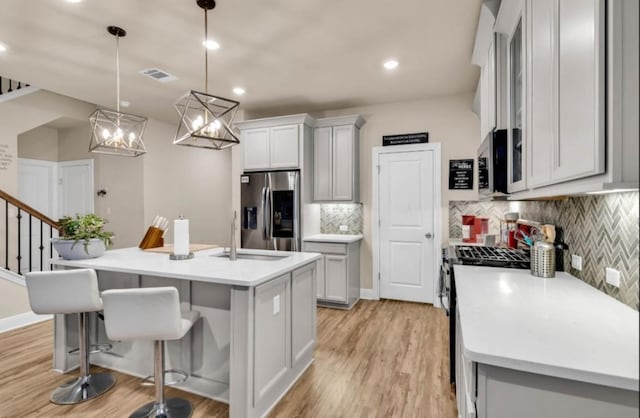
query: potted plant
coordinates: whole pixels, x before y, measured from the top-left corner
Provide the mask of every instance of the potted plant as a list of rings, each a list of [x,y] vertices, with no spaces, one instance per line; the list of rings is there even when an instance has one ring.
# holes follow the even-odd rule
[[[113,233],[102,230],[106,221],[94,214],[88,214],[86,215],[76,215],[76,218],[65,216],[58,221],[61,228],[59,238],[52,238],[53,246],[61,257],[68,260],[94,258],[102,256],[107,248],[112,245]]]

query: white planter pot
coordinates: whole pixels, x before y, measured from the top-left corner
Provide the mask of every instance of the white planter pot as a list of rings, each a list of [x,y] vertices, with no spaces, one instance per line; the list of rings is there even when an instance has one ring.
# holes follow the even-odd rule
[[[102,256],[106,249],[104,243],[101,239],[91,239],[86,247],[84,241],[68,240],[53,237],[52,242],[54,248],[63,259],[69,260],[73,260],[95,258]]]

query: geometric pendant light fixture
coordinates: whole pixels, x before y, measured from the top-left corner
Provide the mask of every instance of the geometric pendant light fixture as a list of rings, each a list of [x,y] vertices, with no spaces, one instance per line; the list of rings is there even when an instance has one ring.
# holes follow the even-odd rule
[[[115,26],[108,26],[107,31],[116,38],[116,111],[99,108],[89,117],[92,130],[89,148],[89,152],[132,157],[136,157],[147,152],[143,140],[143,135],[147,120],[146,117],[120,112],[120,75],[119,52],[119,38],[126,36],[126,30]]]
[[[191,90],[179,99],[174,106],[180,117],[180,121],[173,144],[178,145],[206,148],[220,150],[236,145],[240,143],[238,136],[232,129],[233,120],[238,110],[240,103],[234,100],[208,94],[208,48],[205,47],[205,71],[204,92]],[[207,12],[215,7],[215,0],[196,0],[197,5],[204,10],[205,42],[208,38],[208,29]]]

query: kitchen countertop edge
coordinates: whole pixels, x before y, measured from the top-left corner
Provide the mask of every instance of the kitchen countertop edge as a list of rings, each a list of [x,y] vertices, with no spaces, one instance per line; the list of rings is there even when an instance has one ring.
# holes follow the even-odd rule
[[[316,234],[315,235],[307,236],[303,238],[303,242],[316,242],[339,243],[351,243],[359,241],[363,239],[363,234]]]
[[[239,274],[232,271],[226,274],[222,273],[207,273],[171,270],[161,269],[166,266],[177,267],[189,267],[188,263],[203,263],[209,257],[223,251],[223,247],[195,252],[193,260],[169,260],[168,254],[151,253],[143,251],[136,247],[122,249],[107,251],[104,256],[92,259],[76,260],[52,259],[51,264],[64,267],[87,268],[105,271],[163,277],[245,287],[253,287],[258,286],[292,270],[300,268],[321,258],[321,254],[308,252],[304,253],[297,252],[287,253],[281,251],[253,250],[238,249],[239,253],[245,251],[255,254],[267,253],[290,254],[294,259],[260,262],[256,262],[249,270],[251,271],[247,278],[233,278]],[[127,259],[117,259],[121,255],[129,256],[138,255],[148,259],[151,266],[145,268],[141,266],[128,266],[123,264]],[[276,265],[267,265],[272,268],[266,273],[255,272],[266,263],[281,263]],[[242,263],[242,261],[216,260],[216,262],[225,264],[232,270],[234,265],[225,263]]]
[[[456,286],[458,295],[463,346],[463,353],[470,361],[517,370],[618,388],[628,390],[639,391],[640,381],[637,377],[608,373],[604,371],[608,366],[601,364],[597,366],[590,364],[584,368],[561,365],[561,357],[555,349],[550,353],[528,351],[529,347],[525,348],[526,341],[513,342],[509,348],[499,344],[489,348],[492,345],[485,340],[494,338],[490,333],[509,332],[494,323],[483,337],[485,342],[475,340],[480,337],[465,327],[465,316],[472,318],[466,322],[477,321],[484,314],[494,318],[498,309],[526,309],[516,303],[510,306],[510,301],[505,302],[509,295],[496,295],[496,301],[485,301],[485,306],[465,306],[465,299],[473,297],[468,294],[471,287],[478,284],[473,282],[481,275],[488,276],[492,271],[503,276],[492,280],[503,282],[494,284],[510,286],[515,293],[522,288],[522,283],[508,283],[505,278],[528,275],[529,271],[484,267],[464,266],[456,265]],[[558,273],[558,276],[573,288],[584,291],[589,297],[602,300],[605,305],[613,304],[617,309],[623,310],[628,309],[629,318],[635,313],[632,309],[567,273]],[[550,323],[537,323],[534,317],[530,323],[517,325],[526,329],[533,342],[536,338],[536,324],[541,335],[548,337],[542,327],[548,327]],[[560,282],[556,279],[542,279],[530,277],[524,280],[530,279],[534,281],[547,280],[547,284],[553,285]],[[552,305],[545,305],[546,309],[557,309],[561,315],[564,308]],[[569,336],[565,341],[558,341],[559,344],[571,345]],[[638,340],[636,325],[636,336],[630,335],[629,340]],[[477,277],[463,277],[474,272]],[[620,359],[616,358],[604,360],[614,362]],[[552,358],[555,351],[558,359]],[[470,283],[462,283],[462,290],[460,284],[466,280]],[[606,350],[615,349],[609,346]],[[591,350],[599,350],[596,346]],[[514,355],[519,351],[522,355]],[[632,323],[629,329],[634,328]],[[509,338],[504,337],[503,342]],[[635,368],[631,363],[630,368]]]

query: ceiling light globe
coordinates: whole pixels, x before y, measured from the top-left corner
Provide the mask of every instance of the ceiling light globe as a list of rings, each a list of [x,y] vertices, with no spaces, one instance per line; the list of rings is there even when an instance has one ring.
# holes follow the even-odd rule
[[[397,60],[388,60],[384,62],[383,65],[386,70],[393,70],[397,68],[399,64]]]
[[[206,40],[202,42],[203,46],[210,50],[216,50],[220,48],[220,47],[219,43],[213,40]]]

